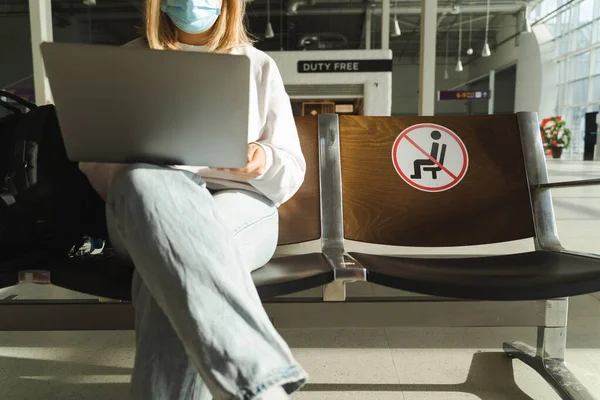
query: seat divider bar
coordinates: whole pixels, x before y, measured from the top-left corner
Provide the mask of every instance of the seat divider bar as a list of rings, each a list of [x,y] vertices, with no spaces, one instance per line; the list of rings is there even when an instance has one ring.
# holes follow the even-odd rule
[[[335,114],[320,114],[318,119],[320,176],[321,210],[322,238],[321,237],[323,253],[340,252],[344,252],[344,242],[342,196],[341,169],[341,163],[339,133],[339,117]]]
[[[342,190],[340,137],[339,115],[335,114],[321,114],[318,118],[320,187],[321,205],[321,237],[322,251],[334,271],[335,281],[324,288],[324,301],[345,301],[346,297],[345,283],[349,281],[366,280],[366,270],[346,254],[344,243]]]

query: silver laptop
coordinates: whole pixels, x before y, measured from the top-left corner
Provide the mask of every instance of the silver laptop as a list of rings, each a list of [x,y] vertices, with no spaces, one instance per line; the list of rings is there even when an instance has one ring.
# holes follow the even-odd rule
[[[41,48],[68,156],[75,161],[123,163],[144,162],[166,165],[188,165],[233,168],[244,167],[247,161],[249,113],[250,60],[244,56],[176,51],[158,51],[145,49],[73,44],[43,43]]]

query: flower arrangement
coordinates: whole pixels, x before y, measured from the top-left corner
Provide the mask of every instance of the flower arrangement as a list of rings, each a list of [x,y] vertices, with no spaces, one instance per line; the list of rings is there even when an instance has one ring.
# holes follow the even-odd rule
[[[545,150],[552,150],[560,148],[561,150],[568,148],[571,142],[571,131],[566,126],[566,122],[559,116],[544,119],[541,124],[540,129]]]

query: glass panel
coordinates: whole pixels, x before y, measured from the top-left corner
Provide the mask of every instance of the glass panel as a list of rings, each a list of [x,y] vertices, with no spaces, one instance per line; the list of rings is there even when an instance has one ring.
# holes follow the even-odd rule
[[[573,109],[571,108],[564,110],[564,114],[562,114],[563,119],[567,122],[568,127],[570,127],[570,122],[572,118],[573,113]],[[560,114],[559,116],[561,116]]]
[[[560,85],[558,86],[557,95],[557,106],[556,115],[560,115],[561,114],[564,107],[565,93],[565,85]]]
[[[553,37],[556,37],[558,33],[558,29],[559,27],[557,23],[557,18],[552,18],[545,22],[545,24],[546,26],[551,33]]]
[[[569,84],[569,94],[568,101],[570,105],[585,103],[587,102],[588,86],[588,79],[581,79],[583,80],[576,81]]]
[[[599,102],[600,100],[600,75],[598,75],[594,77],[592,101],[595,102]]]
[[[568,36],[564,36],[560,37],[557,41],[556,52],[557,57],[564,55],[568,52]]]
[[[583,148],[583,139],[585,131],[585,119],[586,107],[577,107],[572,109],[571,118],[566,120],[567,125],[572,131],[572,146],[571,153],[577,153],[582,152]]]
[[[558,63],[557,69],[558,71],[558,81],[560,84],[565,83],[566,79],[566,61],[561,61],[559,62]]]
[[[584,0],[573,7],[572,10],[573,20],[572,18],[573,25],[571,26],[576,27],[592,21],[593,17],[594,9],[594,0]]]
[[[572,51],[589,46],[591,45],[592,35],[592,24],[589,24],[577,30],[576,30],[571,33],[571,46],[570,50]]]
[[[586,77],[590,75],[590,52],[585,52],[587,53],[580,54],[572,58],[568,62],[571,67],[571,75],[569,80],[575,80]]]
[[[570,9],[566,9],[560,13],[559,17],[561,29],[560,30],[561,34],[565,34],[568,33],[571,28],[570,17],[571,14]]]
[[[595,68],[594,73],[596,73],[600,74],[600,48],[595,50]]]
[[[539,17],[543,17],[547,15],[558,7],[557,0],[543,0],[539,6]]]

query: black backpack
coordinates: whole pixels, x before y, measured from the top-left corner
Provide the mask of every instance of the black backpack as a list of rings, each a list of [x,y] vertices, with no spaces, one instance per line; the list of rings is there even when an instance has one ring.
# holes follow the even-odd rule
[[[37,106],[8,92],[0,91],[0,105],[9,112],[0,121],[0,261],[10,260],[21,255],[35,253],[47,258],[67,258],[74,247],[80,246],[85,236],[106,237],[104,205],[76,164],[67,158],[54,105]],[[1,101],[2,97],[10,99],[11,103]]]

